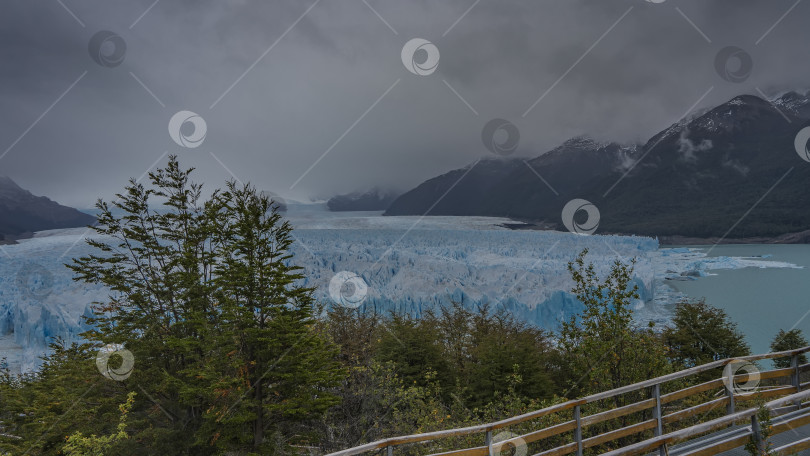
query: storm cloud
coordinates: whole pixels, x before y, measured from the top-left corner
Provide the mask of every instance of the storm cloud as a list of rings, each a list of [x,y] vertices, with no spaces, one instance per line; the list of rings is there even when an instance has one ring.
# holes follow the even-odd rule
[[[215,188],[231,177],[294,199],[320,198],[374,186],[408,188],[432,176],[469,163],[489,153],[480,140],[482,127],[493,118],[507,119],[520,129],[519,155],[535,156],[578,134],[629,143],[645,140],[691,111],[719,104],[739,94],[769,95],[810,86],[810,30],[806,26],[810,5],[792,0],[668,0],[658,3],[642,0],[432,0],[174,0],[54,1],[6,0],[0,16],[0,175],[8,175],[26,188],[75,207],[88,208],[98,196],[108,199],[131,177],[138,178],[153,165],[166,162],[166,154],[179,154],[182,163],[199,169],[198,179]],[[440,56],[436,71],[422,76],[409,71],[400,59],[404,44],[415,37],[434,44]],[[207,128],[205,138],[187,148],[169,134],[169,120],[180,111],[196,112]],[[733,58],[718,72],[717,54],[733,45],[751,59]],[[122,62],[114,59],[121,42],[126,46]],[[184,124],[182,135],[193,135]]]

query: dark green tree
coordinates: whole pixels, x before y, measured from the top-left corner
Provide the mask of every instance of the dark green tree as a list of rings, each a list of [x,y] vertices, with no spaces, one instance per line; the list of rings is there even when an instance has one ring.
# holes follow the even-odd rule
[[[703,364],[716,360],[750,355],[750,348],[746,342],[743,334],[738,330],[736,325],[723,310],[707,305],[704,300],[691,302],[685,301],[677,304],[671,326],[663,331],[662,336],[667,347],[670,359],[678,366],[686,368]]]
[[[430,371],[436,374],[435,382],[439,384],[445,392],[447,387],[452,384],[448,363],[444,356],[441,333],[435,318],[427,315],[420,319],[405,314],[395,313],[386,320],[382,329],[375,359],[381,363],[392,363],[398,376],[403,380],[406,386],[415,385],[422,387],[429,387],[431,382],[425,378],[425,373]]]
[[[472,315],[470,357],[466,368],[467,378],[461,383],[468,386],[470,406],[479,408],[492,401],[493,396],[510,394],[533,400],[541,400],[551,398],[557,389],[550,376],[554,371],[550,359],[551,347],[545,332],[522,321],[505,311],[492,312],[488,306],[483,306],[478,313]],[[512,381],[515,377],[520,378],[519,382]]]
[[[779,352],[802,348],[810,345],[800,329],[793,329],[787,331],[780,329],[770,344],[770,348],[772,352]],[[791,366],[791,358],[777,358],[773,360],[775,368],[786,368]],[[801,354],[798,361],[800,365],[808,362],[806,355]]]
[[[250,186],[239,187],[231,181],[225,191],[215,196],[209,210],[213,226],[213,243],[217,262],[213,267],[214,294],[218,314],[216,346],[219,355],[210,379],[215,380],[211,398],[215,404],[205,411],[206,424],[220,449],[234,451],[248,447],[263,454],[271,454],[280,440],[284,444],[296,443],[288,438],[298,433],[303,424],[316,418],[336,402],[336,397],[324,389],[337,385],[340,378],[340,367],[336,359],[337,351],[316,328],[312,313],[311,289],[296,285],[304,278],[300,268],[291,264],[292,226],[282,219],[277,206]]]
[[[427,310],[419,319],[397,313],[386,316],[339,308],[329,312],[326,324],[331,337],[341,348],[339,358],[350,374],[335,392],[342,398],[341,405],[331,408],[322,426],[330,430],[331,437],[322,448],[327,451],[341,449],[367,441],[430,428],[424,423],[444,423],[444,427],[468,425],[485,420],[505,418],[510,412],[523,413],[560,390],[554,380],[559,370],[560,358],[547,333],[518,319],[503,309],[496,311],[486,304],[475,310],[466,309],[460,302],[433,311]],[[421,415],[427,409],[429,416]]]
[[[143,445],[140,451],[158,447],[167,454],[183,454],[187,451],[209,454],[213,448],[203,442],[207,439],[199,433],[203,414],[209,407],[208,396],[213,382],[199,373],[206,371],[215,346],[217,332],[224,329],[216,325],[219,312],[213,297],[215,256],[214,229],[201,196],[203,187],[190,181],[191,170],[183,170],[173,156],[167,167],[148,174],[151,184],[149,188],[133,180],[113,204],[98,201],[98,224],[92,228],[97,234],[86,241],[99,252],[75,260],[70,266],[79,281],[103,285],[111,291],[109,301],[96,304],[94,317],[89,321],[94,328],[84,336],[100,344],[122,344],[133,353],[136,364],[133,375],[124,382],[140,385],[148,394],[139,395],[131,415],[131,425],[140,428],[133,441]],[[162,203],[159,211],[155,200]]]
[[[115,433],[119,413],[116,398],[126,398],[127,391],[122,383],[109,380],[100,374],[95,362],[97,351],[92,344],[67,344],[58,338],[50,345],[51,353],[43,358],[43,364],[37,372],[20,376],[0,375],[0,426],[3,430],[0,439],[0,453],[39,455],[62,455],[66,437],[77,432],[100,435]],[[111,364],[117,361],[110,359]]]
[[[294,427],[335,402],[327,390],[341,374],[330,358],[333,350],[312,322],[310,290],[299,285],[300,270],[292,265],[290,225],[282,222],[270,199],[249,186],[230,184],[225,192],[216,191],[207,201],[202,199],[202,186],[190,180],[191,169],[182,171],[176,157],[171,157],[168,166],[149,174],[151,187],[133,181],[112,205],[101,201],[97,204],[100,214],[95,235],[87,242],[99,252],[75,260],[70,266],[78,280],[106,286],[111,292],[109,300],[97,304],[86,339],[99,344],[121,344],[134,354],[136,365],[132,375],[121,383],[141,389],[129,418],[131,440],[124,454],[218,454],[224,451],[274,453],[282,451],[296,438],[306,440]]]

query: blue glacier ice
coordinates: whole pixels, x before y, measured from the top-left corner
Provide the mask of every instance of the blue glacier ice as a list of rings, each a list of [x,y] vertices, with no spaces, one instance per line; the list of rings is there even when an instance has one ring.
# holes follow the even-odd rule
[[[336,305],[329,292],[329,283],[338,272],[347,271],[362,278],[369,288],[361,305],[366,310],[409,312],[414,315],[455,301],[471,308],[486,303],[506,308],[527,321],[549,329],[556,328],[560,320],[581,311],[581,304],[569,293],[572,283],[565,266],[586,246],[599,274],[607,272],[614,260],[637,260],[634,282],[639,288],[640,299],[634,304],[636,319],[641,323],[652,321],[664,325],[668,318],[667,306],[681,297],[666,284],[667,280],[689,279],[695,270],[698,277],[716,269],[748,267],[794,267],[790,265],[759,258],[710,257],[698,249],[660,249],[655,239],[631,236],[587,236],[551,231],[511,231],[501,226],[510,220],[480,217],[382,217],[377,213],[330,213],[309,206],[287,213],[295,228],[294,261],[306,269],[305,285],[314,287],[316,300],[327,305]],[[16,245],[0,246],[0,358],[6,358],[10,368],[20,373],[36,369],[49,344],[56,336],[72,342],[87,328],[82,317],[89,315],[91,302],[106,300],[107,290],[72,281],[72,273],[64,266],[71,258],[91,253],[83,238],[91,233],[84,229],[45,231]]]
[[[638,258],[636,279],[643,302],[649,300],[654,279],[649,254],[657,250],[659,244],[653,239],[641,237],[587,236],[556,232],[466,229],[415,229],[409,232],[400,229],[334,230],[295,230],[300,242],[294,251],[307,268],[307,285],[317,288],[316,295],[323,302],[330,302],[327,290],[329,281],[336,272],[349,271],[362,277],[369,286],[363,309],[392,310],[418,315],[425,310],[456,302],[472,308],[484,303],[504,307],[524,319],[545,328],[554,329],[561,318],[578,312],[582,306],[568,292],[572,285],[566,266],[586,246],[600,273],[607,272],[613,260]]]

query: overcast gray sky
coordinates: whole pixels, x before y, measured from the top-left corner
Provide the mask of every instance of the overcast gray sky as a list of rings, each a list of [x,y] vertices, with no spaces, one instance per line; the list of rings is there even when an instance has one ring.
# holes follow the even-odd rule
[[[379,186],[406,187],[489,154],[481,142],[481,129],[492,118],[505,118],[521,129],[519,155],[536,156],[573,136],[587,134],[601,140],[642,141],[674,122],[697,103],[697,109],[715,105],[741,93],[759,94],[810,86],[810,3],[793,0],[668,0],[658,3],[642,0],[271,0],[5,0],[0,7],[0,175],[8,175],[33,192],[82,209],[122,188],[129,177],[138,177],[167,152],[180,155],[182,163],[199,168],[198,178],[214,188],[232,175],[287,197],[303,199]],[[174,113],[191,110],[205,120],[208,134],[197,148],[184,148],[174,142],[167,127]],[[404,44],[415,37],[430,41],[440,53],[438,68],[430,75],[412,74],[400,60]],[[744,82],[726,82],[715,70],[715,56],[726,46],[737,46],[750,54],[754,69]],[[127,45],[122,64],[105,67],[90,56],[91,38],[101,31],[113,32]],[[114,51],[114,38],[101,47],[102,56]],[[181,132],[187,135],[193,130],[188,123]]]

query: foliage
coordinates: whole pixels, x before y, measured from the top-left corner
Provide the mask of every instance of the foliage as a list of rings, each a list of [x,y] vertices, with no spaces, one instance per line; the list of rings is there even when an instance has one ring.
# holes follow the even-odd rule
[[[217,309],[216,328],[227,328],[214,333],[215,346],[222,347],[222,356],[213,359],[203,373],[212,383],[209,406],[203,413],[205,435],[209,442],[225,451],[249,447],[271,451],[265,437],[288,433],[300,423],[313,419],[336,403],[336,397],[322,390],[338,381],[341,369],[335,358],[335,351],[316,328],[312,315],[311,289],[295,285],[304,278],[299,267],[290,265],[291,228],[268,199],[247,186],[239,188],[232,181],[225,192],[219,194],[207,209],[211,213],[214,250],[217,261],[213,266],[213,294]]]
[[[773,433],[771,417],[771,413],[764,405],[764,401],[759,401],[756,415],[755,416],[760,428],[759,437],[758,441],[753,434],[744,447],[747,452],[753,456],[766,456],[774,454],[772,450],[772,444],[770,441],[770,437]]]
[[[136,366],[130,377],[114,383],[97,374],[91,354],[73,363],[51,363],[57,377],[67,378],[71,369],[84,369],[83,382],[100,381],[114,386],[104,400],[123,400],[129,385],[145,392],[134,401],[129,422],[131,441],[116,454],[216,454],[229,451],[275,453],[318,438],[298,431],[336,403],[336,397],[325,390],[338,382],[343,372],[334,358],[334,350],[313,320],[311,290],[300,285],[303,278],[288,251],[292,242],[289,223],[283,222],[273,201],[252,187],[229,183],[225,191],[215,191],[207,201],[202,199],[202,186],[189,180],[193,170],[182,170],[173,156],[166,167],[149,174],[149,188],[133,180],[115,203],[98,202],[99,223],[93,228],[96,234],[88,242],[98,252],[75,260],[70,266],[78,280],[103,285],[112,291],[108,301],[97,303],[90,321],[94,329],[83,335],[95,348],[108,344],[122,344],[134,355]],[[57,413],[47,415],[36,409],[28,425],[38,427],[54,425],[61,436],[79,432],[102,435],[102,423],[81,423],[56,419]],[[88,409],[99,400],[99,391],[89,390],[85,396],[66,394]],[[36,444],[42,455],[51,453],[41,442]],[[40,378],[33,384],[46,385]]]
[[[67,436],[79,431],[89,434],[103,435],[113,433],[120,414],[118,406],[125,399],[127,391],[121,383],[110,381],[100,375],[95,364],[96,350],[92,344],[67,344],[58,338],[51,346],[52,353],[44,358],[42,367],[38,372],[18,377],[5,375],[0,378],[0,419],[2,423],[4,437],[0,440],[0,449],[15,454],[54,455],[61,454],[61,450]]]
[[[515,386],[517,394],[527,398],[548,399],[559,392],[562,385],[555,383],[551,376],[559,360],[552,347],[549,334],[518,319],[502,309],[495,311],[487,304],[475,310],[466,309],[456,302],[436,312],[428,311],[419,319],[397,314],[391,315],[381,326],[379,346],[375,350],[375,358],[381,362],[391,362],[404,380],[426,386],[420,377],[427,370],[436,371],[436,378],[445,401],[460,401],[465,407],[473,409],[491,402],[495,394],[507,393],[509,376],[516,373],[522,380]]]
[[[631,286],[634,262],[626,264],[616,260],[606,277],[600,279],[597,275],[593,264],[585,264],[587,249],[567,266],[575,282],[572,291],[584,305],[583,313],[563,322],[560,334],[561,349],[574,374],[570,383],[570,389],[579,395],[605,391],[664,374],[670,369],[664,350],[652,328],[638,328],[633,322],[631,305],[638,296],[636,285]],[[615,406],[620,406],[625,397],[617,397]]]
[[[802,348],[810,345],[800,329],[793,329],[787,331],[780,329],[770,344],[770,348],[772,352],[779,352]],[[791,366],[791,358],[777,358],[773,360],[775,368],[786,368]],[[798,360],[799,365],[806,364],[808,360],[806,355],[801,354]]]
[[[678,303],[675,309],[672,325],[663,331],[663,338],[672,358],[680,367],[687,368],[717,360],[750,355],[750,349],[743,334],[738,330],[736,325],[723,310],[707,305],[704,300],[691,302],[685,301]]]
[[[105,436],[100,436],[92,435],[85,437],[82,433],[78,431],[67,438],[67,443],[61,450],[68,456],[99,456],[112,455],[109,451],[115,445],[130,438],[126,431],[127,421],[127,417],[134,403],[135,393],[131,391],[127,396],[127,401],[119,406],[120,414],[120,419],[115,433]]]
[[[431,381],[436,381],[445,386],[449,384],[450,370],[443,352],[441,342],[441,335],[436,325],[435,319],[418,319],[410,316],[399,314],[395,314],[386,320],[382,331],[379,337],[380,341],[376,349],[375,359],[383,363],[393,363],[396,367],[397,375],[408,384],[415,384],[426,388]],[[433,371],[436,378],[429,380],[424,376],[427,371]]]
[[[504,308],[487,305],[471,308],[459,302],[415,317],[404,313],[381,315],[371,311],[333,307],[320,320],[313,315],[325,305],[313,301],[311,289],[304,286],[306,272],[294,265],[292,229],[269,198],[252,187],[231,183],[206,198],[173,156],[167,167],[149,174],[149,187],[132,181],[114,204],[99,202],[100,219],[90,243],[97,251],[70,264],[78,280],[105,285],[111,292],[108,300],[96,304],[82,343],[55,341],[39,372],[17,377],[0,367],[0,453],[43,455],[215,455],[293,454],[308,451],[329,452],[387,437],[481,424],[536,410],[578,396],[604,391],[712,360],[749,354],[744,340],[726,314],[703,303],[679,303],[673,325],[661,334],[633,323],[632,306],[639,296],[633,282],[633,263],[615,262],[605,277],[599,277],[584,250],[568,267],[575,284],[572,290],[585,309],[565,322],[556,335],[517,319]],[[99,374],[95,356],[108,344],[120,344],[134,355],[135,367],[130,377],[114,381]],[[461,447],[481,446],[480,434],[401,449],[407,453],[439,453],[445,444]],[[649,397],[642,391],[588,404],[581,410],[588,416]],[[524,433],[570,421],[570,414],[549,414],[509,428],[511,432]],[[586,436],[625,426],[629,420],[649,420],[649,410],[587,426]],[[773,344],[779,349],[808,344],[799,331],[782,331]],[[570,436],[562,434],[529,445],[540,452],[566,442]],[[665,387],[685,387],[680,380]]]
[[[553,396],[560,388],[551,377],[559,360],[545,332],[517,320],[505,312],[494,312],[487,305],[473,312],[456,303],[434,313],[429,312],[419,319],[399,314],[385,316],[341,308],[330,311],[324,323],[333,341],[340,346],[339,358],[350,374],[335,391],[342,403],[330,410],[322,425],[333,438],[323,444],[327,450],[344,448],[362,442],[422,429],[438,429],[500,419],[512,412],[523,413],[542,400]]]
[[[469,386],[466,403],[471,407],[481,407],[488,403],[497,395],[513,395],[538,400],[549,399],[560,392],[562,386],[555,383],[551,376],[555,373],[559,357],[552,349],[550,337],[546,332],[526,324],[503,310],[492,313],[488,307],[484,307],[478,313],[470,315],[471,330],[468,350],[469,356],[464,370],[469,379],[457,379]]]

